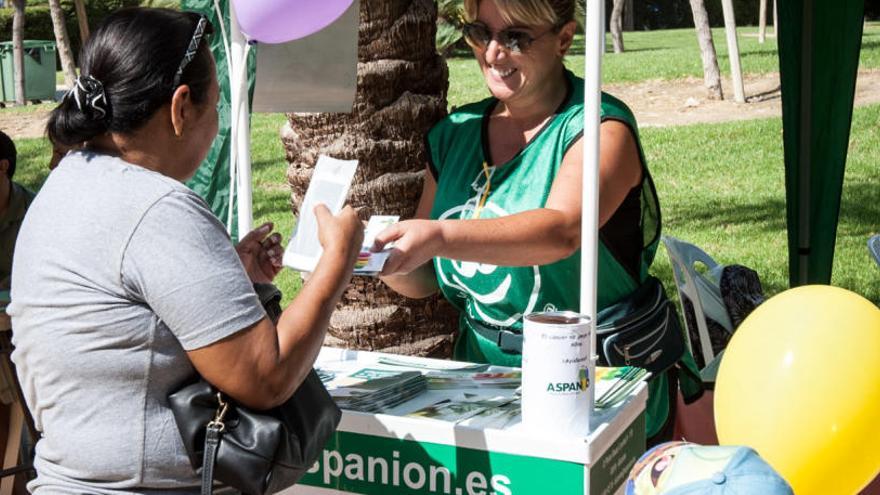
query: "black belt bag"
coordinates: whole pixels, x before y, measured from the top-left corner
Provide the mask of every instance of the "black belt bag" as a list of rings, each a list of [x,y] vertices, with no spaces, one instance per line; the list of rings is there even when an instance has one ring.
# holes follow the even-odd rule
[[[636,366],[657,374],[675,365],[684,355],[685,343],[677,312],[667,296],[660,280],[650,275],[645,282],[633,293],[598,313],[597,318],[599,323],[596,329],[599,364],[607,366]],[[505,352],[519,354],[522,350],[522,332],[494,327],[469,319],[470,326],[481,336],[494,342]]]
[[[662,283],[655,277],[649,276],[643,284],[633,293],[598,313],[599,324],[596,329],[597,342],[600,364],[614,366],[636,366],[657,374],[673,366],[683,357],[685,350],[684,338],[677,313],[672,303],[667,297]]]

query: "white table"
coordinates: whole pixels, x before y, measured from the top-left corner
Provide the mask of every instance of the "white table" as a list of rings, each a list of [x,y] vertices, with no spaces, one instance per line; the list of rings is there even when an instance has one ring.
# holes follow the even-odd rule
[[[437,420],[400,416],[438,401],[451,391],[431,390],[393,409],[387,414],[372,414],[344,411],[338,431],[312,470],[294,487],[281,493],[287,495],[376,494],[516,495],[574,494],[597,495],[621,493],[629,470],[645,449],[645,407],[647,396],[646,384],[641,383],[622,404],[610,409],[594,412],[589,436],[562,438],[527,432],[517,423],[503,429],[476,429]],[[330,366],[335,362],[355,360],[358,364],[373,365],[384,354],[325,348],[318,359],[317,367]],[[498,394],[513,393],[499,388]],[[437,361],[422,359],[425,363]]]

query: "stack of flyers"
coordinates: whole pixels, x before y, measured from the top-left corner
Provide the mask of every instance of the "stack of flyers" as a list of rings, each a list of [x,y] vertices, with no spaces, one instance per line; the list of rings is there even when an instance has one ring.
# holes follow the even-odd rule
[[[340,408],[355,411],[375,413],[381,413],[422,393],[427,389],[427,382],[420,371],[402,371],[368,368],[363,368],[349,374],[336,375],[324,384]]]
[[[595,390],[595,409],[604,409],[612,407],[618,404],[626,398],[638,385],[641,381],[646,380],[651,375],[647,371],[641,368],[628,366],[614,368],[602,367],[596,367]]]
[[[502,427],[520,415],[517,398],[501,396],[491,397],[465,392],[450,398],[444,399],[436,403],[410,413],[406,416],[432,419],[470,426],[484,426]]]
[[[377,234],[381,232],[386,228],[399,220],[399,216],[391,215],[374,215],[370,217],[364,233],[364,240],[354,268],[354,274],[359,275],[374,276],[380,273],[390,253],[390,246],[386,246],[385,250],[378,252],[371,252]]]
[[[457,371],[429,371],[425,373],[429,389],[435,390],[439,389],[490,388],[515,389],[521,385],[522,371],[506,369],[495,371],[490,368],[481,372]]]

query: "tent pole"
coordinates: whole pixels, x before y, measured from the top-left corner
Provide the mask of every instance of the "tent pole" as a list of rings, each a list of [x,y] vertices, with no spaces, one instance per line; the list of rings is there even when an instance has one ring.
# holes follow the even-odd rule
[[[812,88],[813,20],[813,0],[803,0],[801,43],[801,67],[800,82],[801,86],[800,103],[799,169],[798,174],[799,205],[798,224],[799,224],[797,285],[806,285],[809,280],[809,263],[811,247],[811,185],[812,163]]]
[[[597,285],[598,229],[598,185],[599,139],[601,93],[601,61],[605,47],[604,0],[587,0],[586,11],[584,53],[585,60],[584,91],[583,177],[582,198],[580,305],[580,312],[589,317],[593,327],[591,334],[591,359],[589,372],[590,388],[590,411],[592,411],[595,398],[595,364],[598,356],[596,346]]]
[[[238,233],[239,239],[253,229],[252,206],[250,142],[247,59],[249,51],[247,41],[241,31],[233,10],[230,14],[230,28],[232,58],[230,70],[231,110],[231,144],[230,157],[235,156],[237,184],[237,193]],[[232,198],[230,198],[230,208],[232,205]],[[234,4],[230,3],[231,10]]]

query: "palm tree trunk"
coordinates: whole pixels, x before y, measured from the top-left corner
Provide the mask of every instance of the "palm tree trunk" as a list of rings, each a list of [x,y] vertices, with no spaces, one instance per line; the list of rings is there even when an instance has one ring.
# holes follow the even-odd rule
[[[704,83],[707,89],[709,99],[723,100],[723,96],[720,73],[707,12],[705,7],[704,0],[690,0],[690,5],[692,10],[695,28],[701,52],[702,61],[704,72]]]
[[[23,43],[25,18],[25,0],[12,0],[14,9],[12,33],[13,49],[14,82],[15,92],[15,101],[17,105],[25,105],[26,101],[25,88],[24,53]]]
[[[624,52],[624,43],[622,34],[624,5],[624,0],[613,0],[613,6],[610,17],[610,29],[614,53],[620,53]]]
[[[67,31],[64,13],[61,8],[59,0],[48,0],[59,57],[61,61],[62,69],[67,87],[72,87],[76,78],[76,69]]]
[[[319,153],[349,160],[356,157],[360,163],[349,198],[364,220],[374,214],[396,214],[404,218],[413,217],[420,192],[427,160],[423,140],[430,127],[445,115],[448,74],[445,62],[435,49],[436,5],[432,0],[361,0],[358,49],[357,89],[352,112],[348,114],[290,114],[282,135],[289,163],[288,174],[295,213],[301,203]],[[448,356],[451,350],[452,335],[457,327],[457,314],[449,304],[436,297],[425,300],[410,300],[396,294],[375,278],[355,277],[332,319],[328,337],[329,345],[416,355]]]

